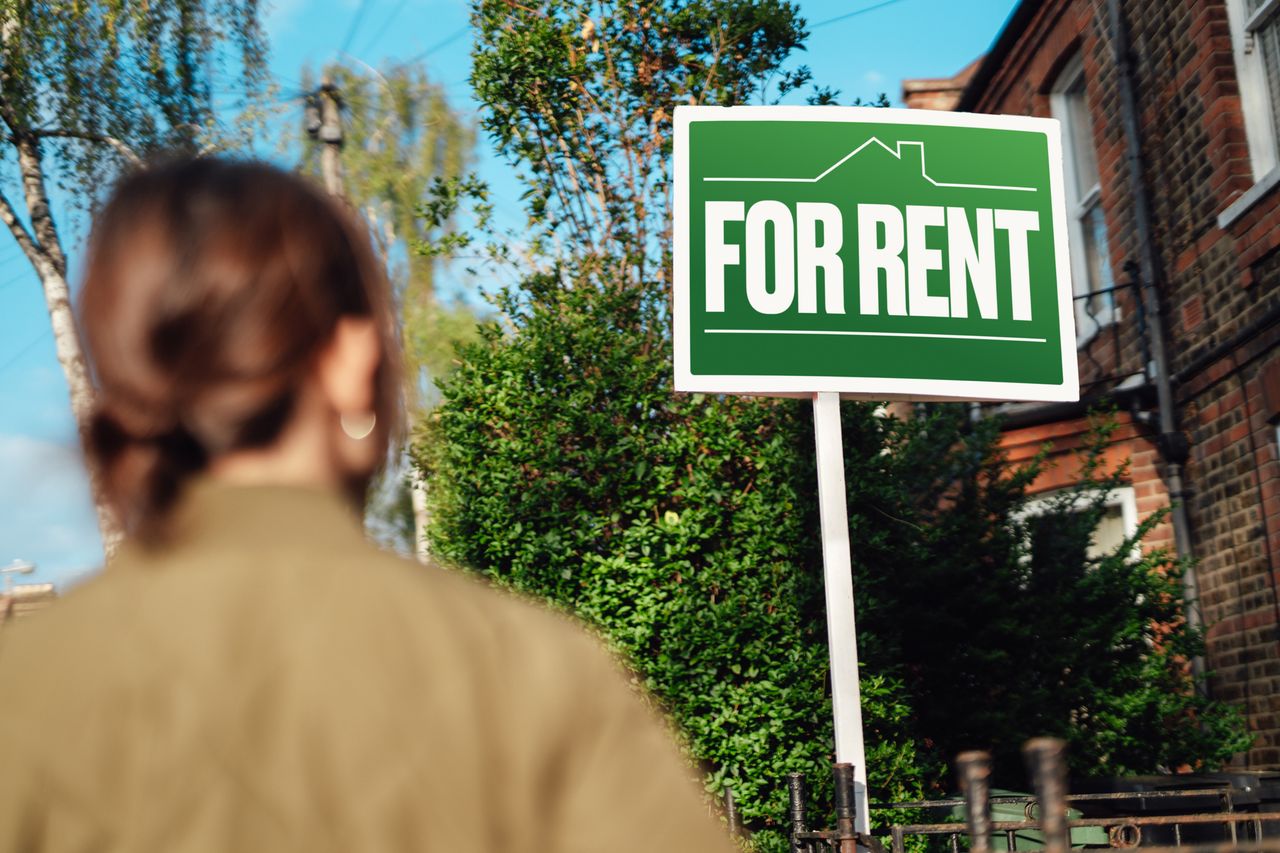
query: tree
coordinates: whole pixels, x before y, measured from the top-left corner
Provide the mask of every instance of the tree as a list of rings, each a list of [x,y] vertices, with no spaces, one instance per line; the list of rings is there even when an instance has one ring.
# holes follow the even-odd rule
[[[821,797],[831,750],[830,697],[826,694],[820,575],[807,529],[812,463],[793,451],[808,428],[796,404],[671,397],[665,314],[669,264],[669,175],[671,108],[674,103],[734,104],[803,85],[802,75],[783,73],[779,64],[804,38],[803,22],[791,2],[543,2],[533,6],[483,0],[472,7],[478,32],[472,81],[485,110],[481,125],[524,176],[530,227],[520,236],[536,267],[497,299],[502,321],[482,326],[482,340],[460,350],[461,369],[441,384],[446,400],[415,447],[418,464],[432,474],[436,553],[576,612],[600,627],[682,725],[714,791],[732,785],[746,817],[759,829],[780,820],[785,771],[808,770]],[[920,793],[922,760],[903,728],[910,715],[891,680],[872,676],[863,681],[880,791],[898,797]],[[469,189],[457,183],[439,188],[432,221],[450,213]]]
[[[49,200],[50,183],[55,183],[83,205],[91,204],[121,167],[137,167],[153,151],[164,149],[198,151],[226,136],[213,111],[214,82],[227,70],[239,91],[252,99],[263,92],[265,47],[255,0],[162,0],[139,4],[116,2],[36,3],[25,0],[0,0],[0,118],[4,133],[0,142],[16,164],[17,180],[0,185],[0,217],[40,278],[50,316],[57,356],[68,384],[72,409],[82,440],[87,430],[95,396],[70,306],[64,231],[55,223]],[[109,550],[117,536],[117,527],[99,498],[98,521]],[[90,470],[95,498],[99,497],[96,474]]]
[[[524,170],[535,248],[554,245],[557,256],[573,260],[586,274],[582,281],[641,288],[666,285],[668,272],[671,110],[674,104],[691,103],[730,105],[766,94],[783,61],[807,36],[795,4],[781,0],[747,3],[736,0],[643,0],[637,3],[590,0],[552,0],[526,5],[496,0],[479,0],[472,5],[477,34],[472,83],[485,109],[481,124],[502,153]]]
[[[667,355],[632,332],[643,309],[631,293],[605,292],[566,282],[561,275],[536,275],[500,299],[501,320],[484,325],[481,341],[461,349],[459,371],[442,384],[445,400],[415,452],[433,485],[435,553],[579,616],[599,629],[683,730],[713,792],[731,786],[762,850],[780,848],[786,773],[800,770],[818,783],[813,806],[827,814],[832,741],[811,431],[807,407],[792,401],[674,394]],[[1082,458],[1078,484],[1029,517],[1027,489],[1044,463],[1013,470],[999,449],[997,422],[970,424],[963,406],[945,406],[906,420],[884,414],[871,404],[845,403],[847,487],[863,669],[863,704],[873,800],[947,793],[946,764],[963,748],[991,749],[1002,785],[1025,787],[1018,748],[1032,735],[1064,736],[1077,777],[1218,767],[1249,742],[1236,712],[1199,695],[1186,663],[1203,641],[1181,618],[1179,566],[1162,552],[1133,553],[1157,515],[1111,553],[1087,555],[1105,495],[1123,481],[1124,469],[1101,471],[1105,423]]]

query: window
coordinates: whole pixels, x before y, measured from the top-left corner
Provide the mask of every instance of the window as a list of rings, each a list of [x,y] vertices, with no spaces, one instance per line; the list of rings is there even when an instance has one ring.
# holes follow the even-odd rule
[[[1137,512],[1134,488],[1125,486],[1114,490],[1107,495],[1104,504],[1104,511],[1081,558],[1093,559],[1115,552],[1137,529]],[[1071,531],[1057,529],[1057,518],[1045,515],[1054,501],[1051,495],[1029,502],[1022,518],[1026,523],[1031,549],[1048,548],[1056,551],[1061,549],[1060,537],[1071,537]],[[1083,501],[1089,500],[1086,495],[1079,504],[1081,513],[1086,507]]]
[[[1077,334],[1081,344],[1092,338],[1099,328],[1117,320],[1104,211],[1101,202],[1101,189],[1082,59],[1077,55],[1060,74],[1051,96],[1052,113],[1062,123],[1064,164],[1073,285],[1075,294]]]
[[[1280,14],[1280,0],[1228,0],[1227,5],[1251,162],[1255,181],[1262,178],[1277,167],[1277,140],[1280,136]]]

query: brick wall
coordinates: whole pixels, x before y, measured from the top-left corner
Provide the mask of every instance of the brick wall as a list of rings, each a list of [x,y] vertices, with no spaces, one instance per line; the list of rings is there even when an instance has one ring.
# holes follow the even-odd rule
[[[1001,444],[1013,465],[1026,463],[1043,448],[1049,446],[1048,466],[1031,486],[1030,493],[1048,492],[1070,486],[1078,480],[1077,454],[1084,447],[1089,428],[1088,418],[1074,418],[1009,430],[1002,435]],[[1104,457],[1104,470],[1112,470],[1123,464],[1128,464],[1128,483],[1134,487],[1136,507],[1139,521],[1168,505],[1168,493],[1158,471],[1158,456],[1155,446],[1140,426],[1134,423],[1127,413],[1117,413],[1119,423]],[[1166,521],[1157,526],[1143,543],[1148,548],[1173,548],[1172,526]]]
[[[1246,710],[1256,745],[1238,764],[1254,768],[1280,766],[1280,461],[1275,427],[1280,420],[1280,326],[1271,320],[1280,305],[1280,188],[1265,194],[1244,213],[1220,227],[1219,215],[1254,185],[1224,0],[1123,0],[1135,62],[1145,181],[1150,192],[1160,294],[1181,424],[1191,442],[1187,504],[1208,634],[1212,694]],[[1049,94],[1059,71],[1078,51],[1082,55],[1098,160],[1113,276],[1118,283],[1128,280],[1125,263],[1139,259],[1120,105],[1105,3],[1087,0],[1027,1],[976,76],[968,108],[978,112],[1051,115]],[[1121,293],[1126,332],[1110,344],[1098,339],[1082,350],[1082,385],[1108,379],[1109,366],[1141,365],[1141,338],[1132,322],[1132,297]],[[1145,512],[1167,500],[1158,453],[1135,424],[1123,443],[1133,458],[1135,484]],[[1009,436],[1013,447],[1026,437]]]

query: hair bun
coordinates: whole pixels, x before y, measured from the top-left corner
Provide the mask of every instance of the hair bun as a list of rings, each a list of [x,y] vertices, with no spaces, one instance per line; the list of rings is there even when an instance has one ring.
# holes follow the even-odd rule
[[[115,507],[126,508],[129,516],[119,519],[126,530],[144,534],[145,521],[163,514],[179,497],[183,484],[207,465],[208,455],[199,440],[175,418],[154,419],[143,427],[136,412],[128,412],[104,398],[100,403],[90,425],[89,444],[99,463],[104,488]]]

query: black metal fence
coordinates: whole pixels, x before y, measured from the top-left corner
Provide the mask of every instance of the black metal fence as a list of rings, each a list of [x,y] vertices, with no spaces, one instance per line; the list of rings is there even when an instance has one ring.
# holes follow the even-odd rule
[[[791,853],[819,853],[823,851],[886,853],[906,853],[909,837],[932,839],[929,849],[938,850],[940,844],[953,853],[1031,850],[1065,853],[1072,848],[1120,849],[1141,847],[1145,850],[1172,849],[1202,853],[1231,850],[1280,852],[1280,811],[1238,810],[1237,796],[1230,785],[1169,790],[1068,794],[1064,743],[1056,739],[1042,738],[1027,742],[1024,751],[1035,794],[1026,796],[992,796],[990,790],[991,761],[984,752],[962,753],[956,762],[963,798],[872,805],[877,809],[905,815],[945,810],[948,819],[933,823],[893,822],[864,836],[854,830],[852,765],[835,764],[836,816],[834,829],[810,830],[805,809],[805,780],[801,774],[789,775]],[[992,805],[1019,813],[1019,820],[993,819]]]

